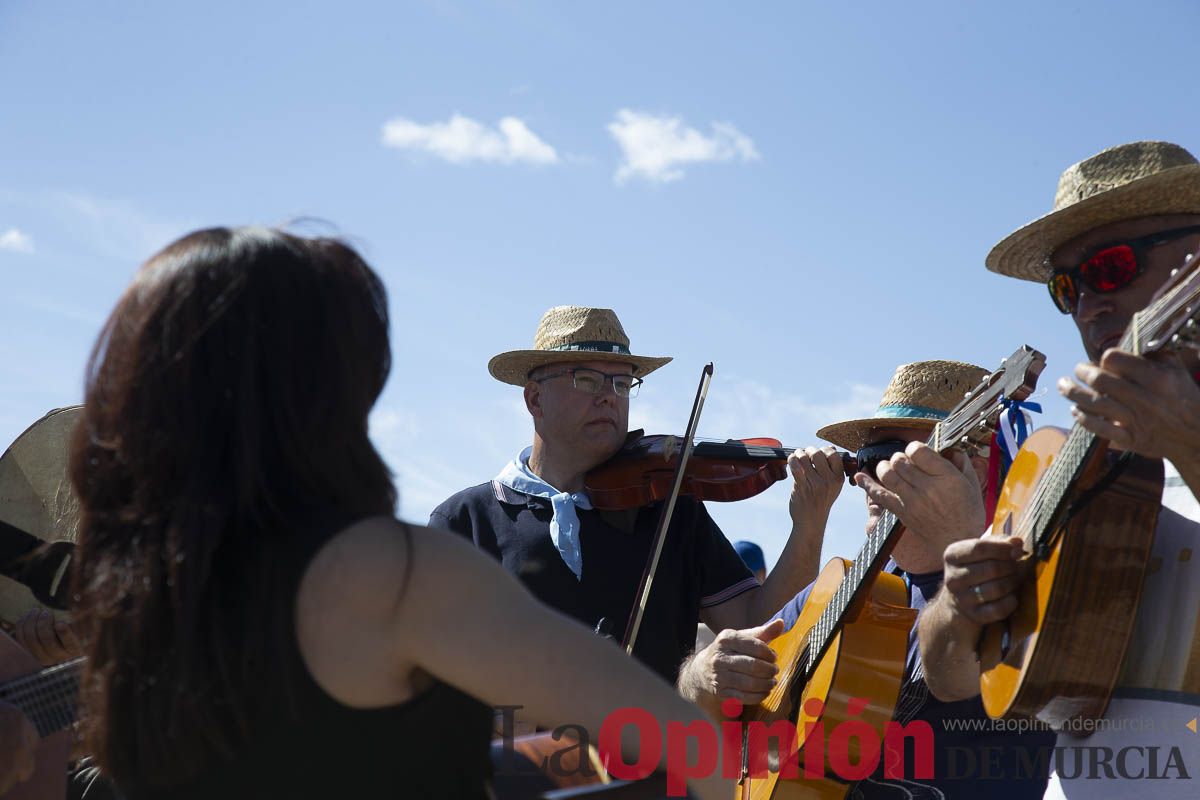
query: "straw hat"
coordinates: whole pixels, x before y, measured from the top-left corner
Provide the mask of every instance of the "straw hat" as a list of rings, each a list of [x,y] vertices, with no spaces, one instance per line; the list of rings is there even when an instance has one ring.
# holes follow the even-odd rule
[[[615,313],[609,309],[568,306],[550,308],[543,316],[534,337],[533,349],[509,351],[495,356],[489,361],[488,368],[492,376],[503,382],[523,387],[531,371],[546,364],[576,361],[609,361],[632,364],[635,376],[642,377],[670,362],[671,357],[651,357],[630,355],[629,339]]]
[[[817,436],[847,450],[855,451],[871,442],[873,430],[883,428],[931,429],[935,423],[945,418],[964,398],[965,394],[975,388],[990,373],[981,367],[959,361],[933,360],[900,365],[884,393],[874,417],[847,421],[829,425],[817,431]]]
[[[0,520],[47,542],[62,540],[75,541],[77,530],[79,505],[67,475],[67,468],[70,438],[82,411],[81,405],[51,411],[20,435],[0,458]],[[43,607],[27,587],[0,574],[0,622],[12,624],[29,609]]]
[[[1200,162],[1181,146],[1165,142],[1136,142],[1111,148],[1069,167],[1060,177],[1053,207],[1050,213],[1019,229],[994,246],[985,261],[988,270],[1022,279],[1042,282],[1050,277],[1049,256],[1062,244],[1079,235],[1106,224],[1134,218],[1163,214],[1200,213]]]

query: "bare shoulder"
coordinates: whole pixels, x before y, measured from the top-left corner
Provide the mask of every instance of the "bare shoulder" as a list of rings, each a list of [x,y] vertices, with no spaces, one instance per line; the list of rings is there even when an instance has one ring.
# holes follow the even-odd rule
[[[403,635],[401,616],[421,620],[421,615],[406,612],[424,604],[410,600],[430,591],[414,591],[415,575],[429,571],[429,541],[437,536],[418,526],[407,525],[389,517],[378,517],[360,521],[335,535],[312,559],[300,583],[295,605],[295,623],[301,654],[313,678],[331,695],[348,706],[369,707],[400,701],[411,695],[414,642],[424,638],[420,635]]]
[[[341,531],[320,549],[307,568],[301,586],[301,597],[312,595],[328,595],[345,600],[357,598],[381,600],[388,592],[380,593],[380,589],[391,586],[397,590],[410,558],[410,545],[405,541],[414,529],[390,517],[375,517],[360,521]]]
[[[391,517],[373,517],[361,521],[340,532],[318,552],[305,573],[300,592],[302,604],[315,603],[324,607],[338,607],[356,614],[395,614],[398,600],[414,592],[419,596],[438,595],[438,587],[456,583],[470,587],[471,582],[458,580],[459,576],[478,572],[480,560],[487,559],[468,542],[440,531],[401,522]]]

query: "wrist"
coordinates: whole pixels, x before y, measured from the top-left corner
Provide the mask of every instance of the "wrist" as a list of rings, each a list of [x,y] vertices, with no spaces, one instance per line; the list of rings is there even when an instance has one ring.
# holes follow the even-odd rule
[[[804,508],[799,510],[793,510],[791,514],[792,524],[792,534],[814,530],[824,531],[830,513],[830,509],[814,510],[810,508]]]

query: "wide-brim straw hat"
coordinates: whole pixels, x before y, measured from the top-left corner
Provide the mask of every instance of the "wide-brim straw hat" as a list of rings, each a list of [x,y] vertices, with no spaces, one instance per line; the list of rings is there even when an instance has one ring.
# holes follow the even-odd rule
[[[942,420],[990,373],[984,368],[964,362],[944,360],[932,360],[900,365],[885,391],[874,416],[831,424],[817,431],[817,436],[847,450],[855,451],[872,442],[875,430],[904,428],[932,430],[933,425]]]
[[[1097,227],[1120,221],[1154,215],[1200,213],[1200,162],[1184,148],[1167,142],[1143,141],[1113,147],[1069,167],[1060,177],[1051,212],[1015,231],[993,247],[985,261],[990,271],[1026,280],[1045,282],[1051,274],[1049,260],[1052,253],[1069,240]]]
[[[614,311],[610,309],[569,306],[558,306],[550,309],[543,315],[534,337],[533,349],[508,351],[494,356],[488,363],[489,373],[499,381],[524,387],[531,371],[546,364],[566,362],[607,361],[631,364],[634,376],[643,377],[671,361],[671,357],[650,357],[630,354],[628,337]]]
[[[71,435],[82,413],[82,406],[72,406],[51,411],[23,432],[0,457],[0,519],[44,541],[76,541],[79,514],[79,504],[68,477],[68,464]],[[11,625],[30,609],[43,607],[27,587],[0,574],[0,620]]]

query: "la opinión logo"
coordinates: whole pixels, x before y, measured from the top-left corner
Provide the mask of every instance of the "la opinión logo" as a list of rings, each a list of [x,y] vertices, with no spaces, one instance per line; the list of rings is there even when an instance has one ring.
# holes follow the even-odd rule
[[[619,708],[606,717],[599,732],[596,748],[611,777],[623,780],[638,780],[648,777],[665,763],[668,796],[684,797],[688,779],[710,776],[719,767],[726,778],[762,778],[774,770],[784,779],[796,780],[801,778],[800,752],[803,747],[803,777],[820,778],[832,775],[850,783],[873,775],[883,758],[883,776],[895,779],[930,779],[933,775],[933,727],[918,719],[906,724],[887,722],[882,738],[874,726],[857,718],[870,703],[866,698],[852,698],[847,704],[847,720],[828,728],[820,719],[826,707],[820,700],[811,697],[804,705],[805,716],[819,721],[806,723],[802,736],[790,719],[742,722],[743,703],[727,698],[720,707],[725,718],[718,727],[709,721],[668,722],[664,728],[648,710],[636,707]],[[561,772],[563,762],[586,764],[588,759],[562,759],[562,753],[577,748],[585,752],[590,744],[587,730],[579,725],[562,725],[550,735],[572,742],[565,749],[542,762],[541,770],[564,777],[575,771]],[[636,730],[638,739],[637,758],[626,762],[620,744],[630,726]],[[501,709],[504,716],[505,749],[511,752],[514,712],[521,706],[506,706]],[[905,775],[904,758],[906,743],[911,741],[914,755],[912,775]]]

